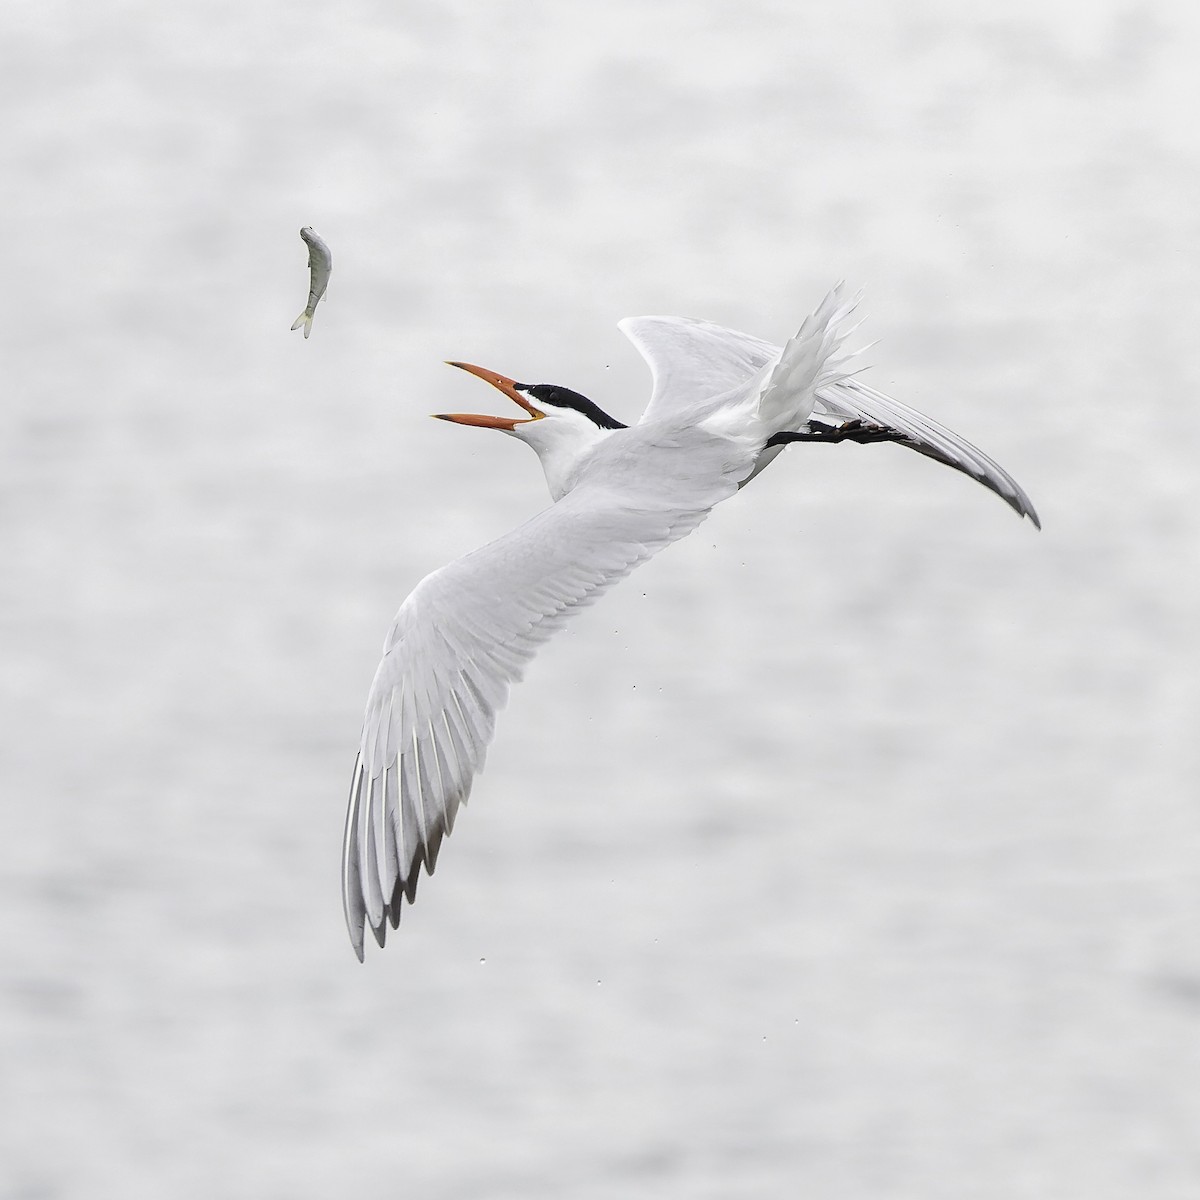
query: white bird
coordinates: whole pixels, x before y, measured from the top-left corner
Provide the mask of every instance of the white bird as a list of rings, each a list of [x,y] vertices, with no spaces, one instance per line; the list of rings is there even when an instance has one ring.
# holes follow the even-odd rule
[[[666,545],[685,536],[793,441],[896,441],[974,477],[1039,526],[1030,499],[1007,472],[968,442],[914,410],[858,382],[846,368],[852,356],[841,351],[854,302],[846,303],[835,288],[783,349],[705,321],[676,317],[631,317],[618,325],[650,365],[653,396],[637,426],[626,427],[584,397],[562,386],[524,384],[467,363],[451,363],[491,383],[525,411],[525,419],[442,413],[439,419],[503,431],[529,444],[539,456],[554,503],[515,530],[426,576],[405,600],[390,628],[370,692],[350,793],[343,852],[343,898],[350,939],[361,962],[366,923],[382,948],[388,922],[397,927],[403,901],[413,902],[422,863],[432,875],[439,849],[484,762],[498,713],[538,647],[572,615]]]
[[[300,236],[309,249],[310,289],[305,308],[290,327],[293,331],[303,326],[305,339],[309,338],[317,305],[325,295],[332,270],[332,256],[328,246],[309,225],[300,229]]]

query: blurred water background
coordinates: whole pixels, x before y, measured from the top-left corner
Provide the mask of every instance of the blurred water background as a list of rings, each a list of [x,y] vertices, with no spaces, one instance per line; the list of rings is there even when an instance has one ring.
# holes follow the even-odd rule
[[[0,16],[3,401],[0,405],[2,799],[0,826],[0,1198],[363,1197],[1193,1198],[1200,1194],[1200,820],[1197,815],[1198,256],[1197,17],[1175,4],[799,4],[784,0],[438,3],[10,0]],[[395,941],[358,967],[343,929],[336,879],[345,797],[368,682],[391,614],[422,574],[521,521],[547,502],[536,459],[517,442],[427,418],[504,402],[441,362],[452,357],[580,390],[632,421],[649,393],[646,371],[613,323],[645,311],[701,315],[781,342],[839,277],[865,288],[873,382],[978,441],[1026,485],[1045,519],[1041,536],[971,481],[892,447],[798,447],[685,541],[639,571],[545,650],[503,716],[486,774]],[[298,227],[311,222],[333,248],[336,270],[309,342],[289,330],[309,282]]]

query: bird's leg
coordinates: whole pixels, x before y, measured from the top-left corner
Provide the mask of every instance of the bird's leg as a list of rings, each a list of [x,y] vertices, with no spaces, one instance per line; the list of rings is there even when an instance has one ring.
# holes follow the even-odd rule
[[[831,425],[811,419],[804,430],[777,433],[768,440],[767,446],[774,446],[797,442],[839,443],[848,440],[863,444],[875,442],[906,440],[906,435],[886,425],[868,422],[856,418],[839,425]]]

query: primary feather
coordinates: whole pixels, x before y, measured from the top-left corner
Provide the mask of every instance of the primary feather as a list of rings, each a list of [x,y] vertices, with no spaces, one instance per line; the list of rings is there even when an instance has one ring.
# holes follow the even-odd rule
[[[619,327],[649,363],[653,382],[652,397],[641,421],[668,419],[694,411],[699,400],[715,398],[781,360],[784,350],[755,337],[695,318],[668,316],[646,316],[621,320]],[[1038,529],[1041,522],[1028,495],[1008,472],[971,442],[908,406],[872,388],[846,373],[830,372],[830,377],[818,379],[811,416],[836,422],[863,420],[886,425],[904,436],[903,445],[971,477],[1000,496],[1020,515],[1028,517]],[[854,305],[843,306],[830,329],[843,340],[844,321]],[[765,452],[759,469],[779,451],[773,448]],[[804,428],[803,420],[789,427],[795,431]],[[836,289],[826,300],[826,306],[839,295]]]
[[[382,946],[387,922],[398,924],[402,899],[411,900],[422,863],[432,874],[439,845],[483,765],[498,711],[539,646],[571,616],[660,549],[691,531],[752,467],[754,451],[695,428],[636,435],[637,470],[614,434],[574,490],[519,528],[427,576],[404,602],[389,632],[370,692],[346,828],[343,879],[346,918],[357,954],[362,957],[364,921]],[[672,496],[665,496],[662,481],[671,481]]]

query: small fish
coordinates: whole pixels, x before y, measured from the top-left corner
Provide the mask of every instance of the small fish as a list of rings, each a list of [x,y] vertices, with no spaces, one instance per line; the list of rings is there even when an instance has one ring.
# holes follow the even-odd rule
[[[294,330],[304,324],[304,338],[309,338],[316,306],[324,296],[332,270],[332,257],[328,246],[311,227],[307,226],[300,229],[300,236],[309,248],[310,288],[307,305],[290,328]]]

